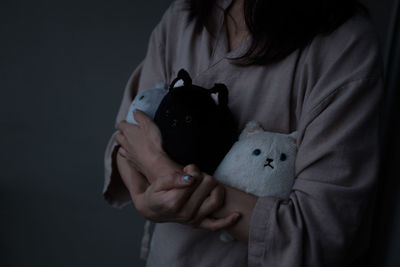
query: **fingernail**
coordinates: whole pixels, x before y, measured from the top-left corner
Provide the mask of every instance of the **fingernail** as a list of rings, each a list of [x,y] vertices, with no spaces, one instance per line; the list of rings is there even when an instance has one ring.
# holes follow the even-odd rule
[[[186,182],[189,183],[191,183],[193,181],[193,177],[189,175],[184,175],[182,179]]]

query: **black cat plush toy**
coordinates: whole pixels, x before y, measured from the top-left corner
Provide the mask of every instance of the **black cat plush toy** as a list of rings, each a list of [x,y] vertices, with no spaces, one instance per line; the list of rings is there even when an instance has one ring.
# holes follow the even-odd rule
[[[212,89],[206,89],[192,84],[192,81],[189,75],[185,70],[181,69],[178,74],[176,79],[170,85],[168,93],[164,96],[155,113],[154,121],[160,129],[162,136],[164,149],[171,158],[178,163],[184,166],[188,164],[194,163],[204,172],[212,174],[237,139],[237,128],[233,116],[228,107],[228,91],[225,85],[221,84],[216,84]],[[184,82],[182,86],[175,86],[180,79]],[[217,101],[213,100],[212,94],[217,94]]]

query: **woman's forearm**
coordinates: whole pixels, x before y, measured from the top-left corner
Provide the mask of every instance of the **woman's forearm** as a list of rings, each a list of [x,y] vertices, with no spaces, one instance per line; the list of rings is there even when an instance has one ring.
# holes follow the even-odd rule
[[[158,153],[147,162],[146,166],[144,166],[143,174],[144,174],[149,182],[149,183],[153,183],[157,178],[158,177],[163,177],[172,173],[177,173],[182,172],[183,175],[183,167],[172,160],[164,153]]]
[[[255,195],[249,194],[245,192],[223,184],[225,191],[225,196],[224,205],[218,210],[211,215],[219,220],[235,212],[239,212],[241,216],[237,223],[226,229],[229,233],[239,240],[246,243],[248,242],[248,238],[251,218],[254,207],[258,199]],[[168,156],[160,155],[158,158],[154,158],[153,165],[154,167],[149,169],[147,175],[148,179],[156,179],[157,175],[161,174],[165,175],[174,171],[182,171],[182,166],[171,160]]]
[[[248,194],[240,190],[224,185],[225,191],[225,201],[223,207],[213,214],[216,219],[224,217],[233,212],[240,212],[241,216],[237,223],[233,225],[226,229],[227,231],[237,239],[245,243],[248,243],[249,230],[251,217],[258,198],[254,195]]]
[[[224,185],[225,191],[225,196],[224,205],[217,211],[212,214],[213,217],[220,219],[225,217],[235,212],[239,212],[241,216],[238,222],[232,226],[226,229],[231,234],[237,239],[243,242],[247,243],[248,241],[250,222],[253,210],[258,198],[254,195],[248,194],[243,191]],[[183,167],[172,160],[166,154],[158,154],[152,158],[151,162],[148,162],[143,171],[147,179],[150,183],[154,182],[157,178],[176,172],[183,172]]]
[[[234,212],[239,212],[241,216],[237,223],[227,229],[226,230],[237,239],[247,244],[251,217],[253,210],[258,198],[254,195],[248,194],[243,191],[224,185],[225,191],[225,197],[224,204],[218,211],[213,213],[213,217],[220,219],[225,217]],[[159,177],[175,171],[182,172],[182,166],[181,166],[173,161],[166,155],[159,155],[153,158],[153,162],[146,168],[146,176],[150,183]]]

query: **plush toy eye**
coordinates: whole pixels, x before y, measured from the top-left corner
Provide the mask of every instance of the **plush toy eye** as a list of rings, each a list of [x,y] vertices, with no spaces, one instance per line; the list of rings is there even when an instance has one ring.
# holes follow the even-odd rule
[[[192,121],[192,117],[189,115],[188,114],[185,118],[185,122],[187,123],[191,123]]]
[[[255,149],[252,154],[255,156],[259,156],[261,154],[261,150],[259,149]]]
[[[280,156],[280,160],[283,161],[285,161],[287,158],[286,154],[282,153]]]
[[[144,97],[144,95],[142,95],[139,99],[139,101],[143,99]]]

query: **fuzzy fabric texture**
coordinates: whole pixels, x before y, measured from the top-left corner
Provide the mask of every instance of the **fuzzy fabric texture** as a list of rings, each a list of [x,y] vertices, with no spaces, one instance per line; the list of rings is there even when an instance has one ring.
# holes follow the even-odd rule
[[[295,159],[297,150],[296,143],[297,131],[290,134],[284,134],[264,131],[260,124],[254,121],[250,121],[240,135],[239,139],[232,147],[216,170],[213,175],[215,179],[222,183],[244,191],[260,197],[265,196],[272,196],[284,199],[289,196],[294,180]],[[222,231],[220,235],[220,240],[224,242],[229,242],[235,240],[229,233]]]
[[[216,84],[213,88],[209,89],[203,88],[192,84],[192,80],[187,72],[181,69],[177,77],[170,86],[168,94],[162,100],[155,114],[154,121],[159,128],[162,135],[164,150],[174,161],[184,166],[191,164],[195,164],[204,172],[212,174],[237,139],[237,127],[233,117],[228,107],[228,90],[224,84]],[[180,86],[176,86],[181,79],[184,82]]]
[[[140,110],[144,112],[152,119],[154,119],[155,114],[158,107],[164,97],[168,92],[162,85],[157,85],[157,87],[155,88],[140,91],[132,102],[129,108],[126,118],[126,122],[133,124],[139,124],[135,120],[133,114],[136,110]]]
[[[284,134],[264,131],[262,127],[256,122],[250,121],[242,132],[238,140],[233,146],[216,170],[213,176],[220,182],[260,197],[265,196],[272,196],[285,199],[289,196],[294,179],[294,167],[296,154],[297,150],[296,145],[296,132],[289,134]]]
[[[144,111],[155,123],[159,127],[163,140],[163,147],[166,152],[173,160],[182,165],[195,164],[203,171],[209,173],[213,173],[233,144],[237,139],[237,127],[233,117],[228,107],[228,90],[224,84],[216,84],[212,89],[206,89],[192,84],[192,81],[188,73],[182,68],[176,78],[171,84],[168,90],[164,89],[164,85],[160,84],[155,88],[140,91],[130,105],[126,119],[128,123],[137,124],[133,115],[134,111],[138,109]]]

